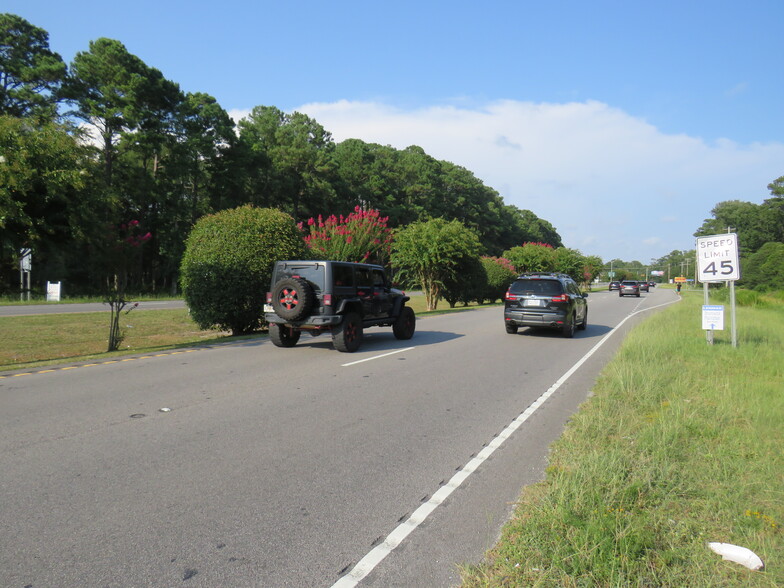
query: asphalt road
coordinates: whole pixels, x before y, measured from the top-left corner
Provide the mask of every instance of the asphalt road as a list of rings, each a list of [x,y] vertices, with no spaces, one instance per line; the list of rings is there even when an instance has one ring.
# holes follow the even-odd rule
[[[352,585],[361,576],[360,586],[453,586],[459,582],[457,564],[478,562],[495,541],[523,486],[542,479],[548,447],[589,392],[595,378],[632,326],[652,312],[632,313],[675,301],[674,292],[655,290],[638,298],[622,298],[604,291],[590,294],[589,328],[569,340],[549,332],[505,334],[500,307],[423,318],[411,341],[396,341],[389,329],[367,329],[365,345],[354,355],[333,351],[329,337],[304,337],[294,349],[278,349],[263,339],[93,364],[63,365],[36,373],[0,375],[0,585],[9,587],[114,586],[308,586]]]

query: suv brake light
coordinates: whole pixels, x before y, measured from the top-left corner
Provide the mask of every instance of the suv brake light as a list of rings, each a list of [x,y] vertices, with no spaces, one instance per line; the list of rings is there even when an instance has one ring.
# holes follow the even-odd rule
[[[271,304],[272,302],[272,292],[267,292],[266,295],[266,302],[267,304]]]
[[[516,300],[516,297],[509,291],[507,291],[505,295],[505,300]]]
[[[564,293],[551,299],[552,302],[567,302],[569,301],[569,297],[568,295]]]
[[[323,298],[323,302],[324,306],[332,306],[332,294],[324,294]]]

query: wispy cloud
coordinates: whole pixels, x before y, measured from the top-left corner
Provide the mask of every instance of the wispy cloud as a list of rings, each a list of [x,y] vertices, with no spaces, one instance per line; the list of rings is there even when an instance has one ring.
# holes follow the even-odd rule
[[[645,121],[601,102],[537,103],[503,100],[472,108],[441,105],[407,111],[383,103],[342,101],[331,103],[310,103],[297,108],[322,124],[338,142],[353,137],[402,149],[417,144],[432,156],[461,165],[501,193],[506,203],[531,210],[557,227],[566,245],[605,258],[639,259],[643,263],[677,249],[694,248],[693,235],[718,201],[733,199],[760,201],[768,196],[766,185],[784,173],[784,143],[740,145],[728,139],[709,144],[696,137],[663,133]]]

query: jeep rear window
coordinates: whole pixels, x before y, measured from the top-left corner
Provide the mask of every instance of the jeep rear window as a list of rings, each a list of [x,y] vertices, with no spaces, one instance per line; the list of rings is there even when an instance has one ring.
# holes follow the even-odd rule
[[[510,285],[510,293],[518,295],[532,295],[555,296],[562,294],[562,287],[559,281],[555,280],[545,280],[528,279],[524,280],[517,280]]]
[[[275,281],[289,277],[299,277],[306,280],[312,284],[317,292],[323,291],[325,282],[325,268],[323,264],[310,264],[306,265],[290,265],[278,267],[277,273]]]

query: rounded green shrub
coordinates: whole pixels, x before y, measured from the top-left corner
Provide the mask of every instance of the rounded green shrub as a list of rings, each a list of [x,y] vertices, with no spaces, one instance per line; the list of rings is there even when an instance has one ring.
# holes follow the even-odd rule
[[[276,260],[308,258],[303,238],[292,217],[278,209],[260,208],[247,205],[203,217],[197,221],[187,239],[185,251],[181,265],[181,286],[193,320],[203,329],[215,327],[224,330],[230,330],[234,335],[252,332],[262,326],[264,299],[270,283],[272,269]]]

